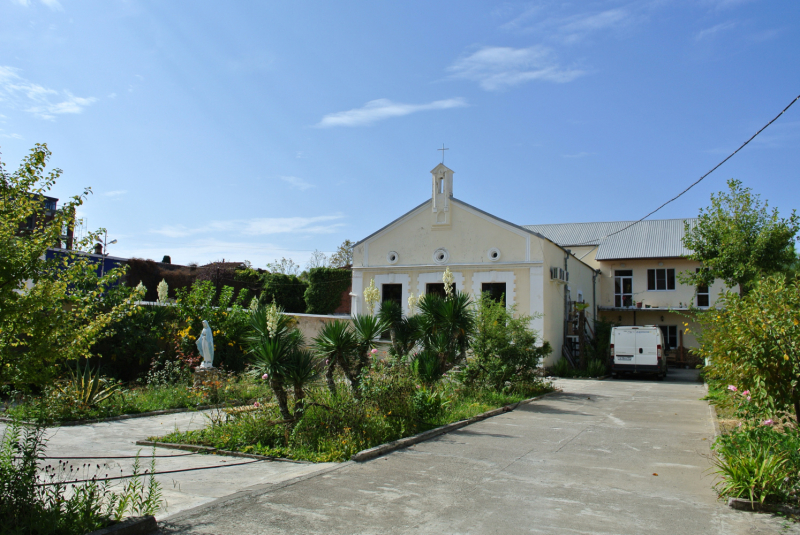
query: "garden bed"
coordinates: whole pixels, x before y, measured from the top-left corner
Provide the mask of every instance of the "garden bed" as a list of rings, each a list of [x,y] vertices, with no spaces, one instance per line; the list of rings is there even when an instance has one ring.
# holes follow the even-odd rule
[[[203,384],[196,388],[183,385],[135,386],[129,388],[120,388],[115,394],[97,403],[87,404],[61,396],[53,389],[40,396],[28,397],[6,411],[7,417],[1,419],[7,421],[14,419],[48,425],[78,425],[115,420],[213,408],[249,405],[255,402],[264,403],[272,399],[272,393],[263,381],[257,381],[245,376],[234,376]]]
[[[201,446],[241,453],[315,462],[339,462],[347,460],[365,450],[458,422],[467,425],[474,417],[484,417],[486,412],[503,408],[554,390],[549,383],[536,383],[519,392],[499,393],[488,390],[468,389],[455,383],[444,382],[427,387],[407,381],[408,377],[383,376],[368,381],[362,400],[355,400],[348,388],[339,388],[335,398],[326,389],[316,388],[309,391],[307,407],[301,420],[290,425],[283,423],[277,410],[273,408],[234,415],[213,417],[205,429],[171,433],[160,437],[148,437],[150,441]]]

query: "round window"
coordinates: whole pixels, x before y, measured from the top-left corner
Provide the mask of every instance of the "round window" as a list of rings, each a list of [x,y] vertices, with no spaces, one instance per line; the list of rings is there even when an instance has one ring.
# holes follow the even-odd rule
[[[490,261],[495,262],[499,260],[501,256],[499,249],[495,248],[491,248],[493,249],[488,250],[487,254]]]
[[[433,257],[434,262],[439,263],[437,264],[442,264],[446,263],[449,258],[449,254],[445,248],[439,248],[434,252]]]
[[[399,261],[399,256],[397,252],[395,251],[390,251],[387,255],[387,260],[389,264],[395,264]]]

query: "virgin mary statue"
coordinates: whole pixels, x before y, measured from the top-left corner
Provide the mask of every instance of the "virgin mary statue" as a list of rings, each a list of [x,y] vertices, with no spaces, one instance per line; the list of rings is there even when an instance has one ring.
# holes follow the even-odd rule
[[[197,347],[200,354],[203,358],[203,362],[201,363],[201,367],[206,368],[213,368],[214,351],[213,334],[211,329],[206,320],[203,320],[203,329],[196,342]]]

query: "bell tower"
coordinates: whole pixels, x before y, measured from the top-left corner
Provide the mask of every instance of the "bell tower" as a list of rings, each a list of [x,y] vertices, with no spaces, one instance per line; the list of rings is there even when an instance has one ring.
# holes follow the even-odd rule
[[[453,195],[453,176],[454,172],[443,164],[439,164],[431,171],[432,177],[432,226],[434,229],[439,228],[445,228],[449,227],[451,223],[450,200]]]

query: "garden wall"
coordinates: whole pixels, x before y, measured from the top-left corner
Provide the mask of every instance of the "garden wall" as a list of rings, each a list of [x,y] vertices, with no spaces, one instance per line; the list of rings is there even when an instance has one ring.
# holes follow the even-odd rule
[[[321,315],[293,313],[288,315],[292,316],[297,322],[297,327],[303,334],[307,344],[311,345],[313,338],[318,336],[319,332],[325,324],[338,319],[352,323],[351,316],[339,315]],[[389,342],[381,340],[376,345],[378,352],[375,357],[382,360],[388,356]]]

